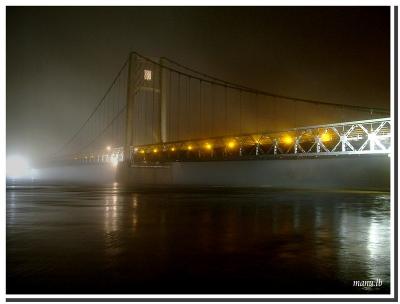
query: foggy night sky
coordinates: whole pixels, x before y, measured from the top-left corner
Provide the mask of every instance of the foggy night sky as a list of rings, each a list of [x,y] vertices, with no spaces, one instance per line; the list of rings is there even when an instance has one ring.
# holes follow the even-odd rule
[[[316,8],[242,7],[231,8],[127,7],[102,8],[78,7],[7,7],[6,16],[6,92],[7,154],[16,153],[36,157],[56,151],[80,126],[101,98],[131,50],[136,51],[146,56],[168,57],[188,66],[223,79],[277,94],[339,103],[388,108],[390,103],[390,7],[357,7]]]

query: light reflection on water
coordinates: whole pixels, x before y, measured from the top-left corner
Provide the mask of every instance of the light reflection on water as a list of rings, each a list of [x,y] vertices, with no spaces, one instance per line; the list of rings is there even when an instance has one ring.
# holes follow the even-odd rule
[[[135,191],[114,185],[107,187],[11,187],[7,189],[7,292],[120,293],[214,293],[338,293],[389,292],[390,272],[390,212],[389,193],[288,191],[245,189],[224,189],[149,190]],[[381,288],[352,288],[352,280],[374,280],[378,278],[385,282]]]

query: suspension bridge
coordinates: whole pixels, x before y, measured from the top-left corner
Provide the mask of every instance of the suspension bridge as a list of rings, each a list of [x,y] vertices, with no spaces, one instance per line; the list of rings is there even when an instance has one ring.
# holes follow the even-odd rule
[[[121,162],[126,167],[151,167],[173,163],[248,160],[296,159],[346,156],[354,159],[367,155],[391,155],[391,123],[389,110],[282,96],[228,82],[192,69],[166,58],[149,58],[132,51],[104,95],[85,121],[75,133],[52,157],[52,161],[57,163],[85,165],[90,164],[111,164],[119,167]]]

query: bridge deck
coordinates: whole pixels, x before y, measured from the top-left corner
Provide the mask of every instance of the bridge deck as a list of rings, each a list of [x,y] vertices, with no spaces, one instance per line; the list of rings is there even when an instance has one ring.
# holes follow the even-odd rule
[[[391,149],[391,123],[390,118],[386,118],[313,126],[292,129],[280,132],[236,135],[203,139],[197,139],[131,147],[129,158],[132,164],[152,165],[156,163],[183,161],[239,160],[250,159],[297,158],[325,156],[380,154],[389,154]],[[82,163],[105,162],[117,163],[125,160],[123,146],[106,152],[99,151],[84,155],[75,156],[74,160]]]

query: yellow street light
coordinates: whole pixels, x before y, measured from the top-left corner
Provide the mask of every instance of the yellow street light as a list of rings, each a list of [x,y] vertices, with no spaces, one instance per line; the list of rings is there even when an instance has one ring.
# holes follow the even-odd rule
[[[236,145],[235,141],[229,141],[227,145],[229,147],[227,148],[233,149]]]
[[[327,133],[323,133],[320,137],[321,141],[324,142],[330,141],[332,139],[330,134],[326,132]]]
[[[158,151],[158,149],[156,147],[154,150],[153,148],[153,153],[157,153]]]
[[[283,139],[283,143],[284,143],[288,145],[293,143],[293,138],[288,135],[286,135]]]
[[[172,152],[175,151],[175,147],[172,147],[171,150]]]
[[[140,149],[140,153],[143,154],[146,152],[142,149],[141,151]]]
[[[211,150],[212,149],[212,145],[210,143],[206,143],[205,146],[205,147],[207,150]]]
[[[190,144],[187,148],[188,150],[192,150],[193,149],[191,145]]]

